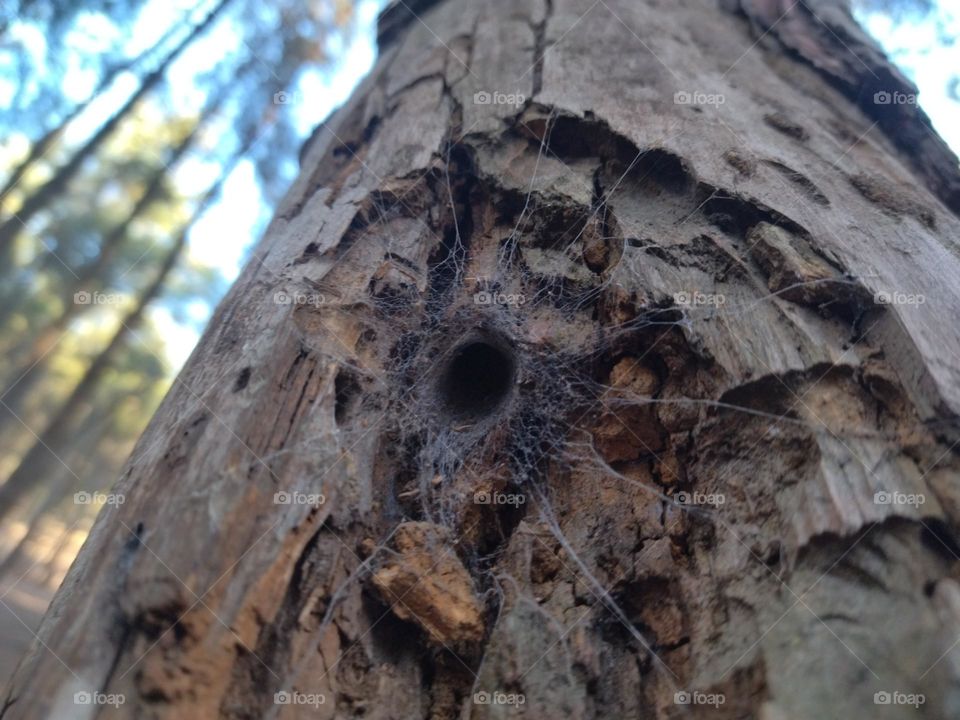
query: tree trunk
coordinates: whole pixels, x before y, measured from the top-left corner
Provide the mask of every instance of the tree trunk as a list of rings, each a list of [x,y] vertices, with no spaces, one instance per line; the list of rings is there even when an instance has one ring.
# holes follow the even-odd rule
[[[59,123],[33,142],[27,155],[10,173],[0,192],[0,208],[10,192],[16,187],[30,168],[39,160],[45,156],[47,152],[62,136],[71,123],[78,117],[105,91],[109,88],[120,74],[128,71],[145,58],[153,55],[168,43],[178,26],[174,26],[169,30],[146,52],[133,59],[119,63],[111,64],[87,99],[75,105]]]
[[[60,298],[62,312],[48,324],[40,328],[33,337],[25,338],[18,348],[12,350],[8,355],[21,361],[3,378],[12,385],[7,386],[2,396],[3,406],[0,411],[0,447],[16,447],[20,423],[17,419],[23,415],[26,403],[34,389],[46,375],[47,366],[52,359],[51,351],[75,317],[92,306],[88,303],[77,302],[77,295],[86,293],[88,300],[103,288],[116,252],[126,239],[133,223],[155,203],[164,197],[170,168],[177,164],[195,143],[206,121],[218,106],[218,102],[209,105],[203,112],[196,125],[180,143],[172,149],[165,165],[157,170],[150,179],[142,195],[136,201],[125,219],[117,225],[103,238],[97,255],[86,265],[78,270],[71,282],[68,278]]]
[[[121,318],[119,326],[104,349],[93,360],[76,386],[20,461],[17,467],[0,488],[0,522],[15,510],[17,502],[52,474],[62,462],[60,458],[68,449],[73,435],[88,412],[91,400],[106,371],[110,368],[119,349],[125,344],[129,335],[141,320],[146,309],[160,293],[183,250],[188,232],[185,228],[168,251],[163,263],[156,276],[137,299],[137,304]],[[0,400],[5,411],[12,412],[4,401]]]
[[[83,478],[96,479],[101,475],[90,460],[97,458],[97,449],[106,436],[112,419],[108,412],[102,417],[82,427],[72,441],[67,458],[70,462],[70,467],[61,467],[49,477],[45,478],[42,487],[37,488],[39,498],[31,498],[34,502],[28,512],[21,514],[21,519],[27,526],[27,531],[8,554],[0,560],[0,579],[11,573],[16,573],[26,559],[26,549],[32,543],[42,527],[45,517],[64,501],[66,496],[82,489]],[[95,490],[100,488],[94,487],[88,489]]]
[[[35,484],[47,481],[55,464],[60,462],[58,455],[66,451],[72,442],[72,431],[82,420],[82,416],[106,370],[110,367],[116,353],[126,341],[128,335],[141,320],[147,308],[159,295],[184,249],[193,223],[202,216],[220,193],[224,182],[234,166],[246,153],[255,139],[247,138],[224,166],[224,174],[206,190],[197,203],[191,218],[171,245],[155,277],[137,298],[137,305],[124,316],[113,337],[88,367],[80,381],[62,405],[58,407],[53,418],[20,461],[17,467],[0,488],[0,521],[14,511],[17,502],[34,489]],[[1,396],[2,409],[23,423]],[[8,392],[17,388],[15,384]]]
[[[40,535],[47,517],[47,512],[63,498],[55,498],[51,495],[43,498],[39,506],[31,511],[27,520],[27,531],[17,542],[10,552],[0,560],[0,579],[9,579],[10,583],[15,583],[27,572],[32,569],[29,559],[28,550]]]
[[[132,110],[164,77],[168,68],[194,40],[201,36],[232,0],[221,0],[205,18],[165,57],[155,69],[145,76],[135,92],[116,113],[109,118],[86,143],[77,150],[63,166],[58,168],[50,179],[31,193],[15,213],[10,213],[0,226],[0,256],[3,268],[7,268],[9,263],[11,243],[37,212],[48,206],[55,197],[64,190],[88,159],[92,157],[117,126]]]
[[[957,453],[960,388],[958,165],[915,105],[872,100],[912,89],[833,3],[538,0],[442,0],[394,4],[380,19],[381,58],[368,80],[303,148],[302,174],[137,447],[115,489],[127,502],[103,510],[8,690],[5,719],[69,715],[142,718],[671,718],[943,718],[960,716]],[[123,701],[119,708],[73,705],[76,691]]]
[[[38,573],[37,581],[42,585],[49,586],[59,573],[59,569],[62,565],[60,558],[72,560],[71,548],[69,546],[75,533],[83,533],[89,523],[82,522],[66,528],[61,534],[43,566]]]

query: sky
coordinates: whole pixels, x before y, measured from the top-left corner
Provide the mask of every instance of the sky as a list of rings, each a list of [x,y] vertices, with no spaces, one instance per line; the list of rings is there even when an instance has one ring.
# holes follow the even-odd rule
[[[956,153],[960,156],[960,103],[950,98],[947,91],[948,83],[960,73],[960,2],[949,0],[955,7],[941,0],[936,11],[944,30],[944,35],[954,38],[954,42],[948,44],[941,41],[936,24],[931,16],[924,19],[906,18],[900,23],[894,23],[890,16],[882,13],[857,13],[857,20],[880,44],[918,88],[918,101],[922,109],[929,115],[936,130]]]

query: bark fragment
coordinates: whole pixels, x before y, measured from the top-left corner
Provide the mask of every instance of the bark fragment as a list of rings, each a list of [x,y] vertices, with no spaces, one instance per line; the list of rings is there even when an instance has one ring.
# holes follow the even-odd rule
[[[456,556],[448,534],[444,528],[427,523],[413,522],[403,524],[397,529],[394,540],[398,556],[387,561],[372,577],[373,584],[394,613],[402,619],[412,621],[425,631],[432,642],[440,646],[457,647],[480,640],[485,632],[482,611],[473,589],[470,575]]]

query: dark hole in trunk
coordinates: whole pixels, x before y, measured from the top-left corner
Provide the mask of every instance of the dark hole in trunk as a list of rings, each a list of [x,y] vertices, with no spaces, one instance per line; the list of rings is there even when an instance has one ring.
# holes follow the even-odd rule
[[[489,413],[498,407],[509,394],[513,382],[515,367],[514,360],[508,350],[484,341],[476,341],[465,344],[455,351],[445,367],[438,387],[441,401],[450,415],[459,419],[474,419]]]

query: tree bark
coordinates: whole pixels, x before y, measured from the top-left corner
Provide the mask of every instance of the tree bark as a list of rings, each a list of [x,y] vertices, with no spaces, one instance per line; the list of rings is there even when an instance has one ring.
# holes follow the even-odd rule
[[[119,708],[91,707],[88,716],[155,718],[610,718],[940,718],[960,716],[957,451],[960,390],[960,265],[956,162],[915,104],[874,104],[875,92],[909,92],[909,86],[840,8],[827,3],[537,0],[446,0],[393,4],[380,19],[381,58],[368,79],[303,148],[301,175],[132,455],[116,489],[128,502],[102,511],[8,690],[3,720],[77,711],[75,691],[123,696]]]

